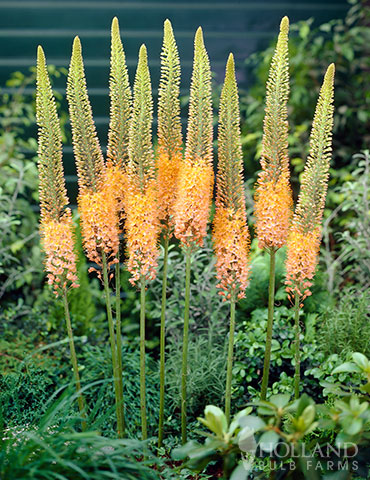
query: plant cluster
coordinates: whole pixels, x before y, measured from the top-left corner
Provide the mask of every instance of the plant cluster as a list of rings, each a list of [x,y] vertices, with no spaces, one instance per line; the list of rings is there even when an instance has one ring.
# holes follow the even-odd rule
[[[154,152],[152,134],[153,110],[152,90],[146,47],[141,45],[132,93],[117,18],[112,21],[110,86],[111,116],[106,160],[100,147],[88,94],[80,39],[74,39],[67,83],[67,93],[79,187],[78,200],[83,248],[104,289],[112,363],[118,438],[124,438],[126,429],[127,400],[124,396],[125,359],[122,353],[122,336],[120,290],[121,233],[125,239],[126,268],[130,275],[130,283],[140,291],[140,409],[142,438],[146,441],[148,433],[147,411],[146,318],[146,291],[157,274],[160,236],[163,232],[164,250],[161,301],[160,356],[160,387],[158,443],[161,447],[164,436],[166,303],[170,240],[172,236],[179,240],[185,259],[185,281],[180,400],[182,443],[187,441],[188,373],[192,264],[194,255],[204,245],[212,201],[214,177],[213,168],[213,114],[210,64],[201,27],[195,33],[193,71],[191,81],[186,143],[183,150],[179,109],[180,62],[171,23],[166,19],[164,29],[158,114],[158,149]],[[319,95],[310,135],[310,151],[303,174],[297,205],[294,212],[289,170],[287,101],[289,94],[288,39],[289,20],[284,16],[270,70],[267,85],[261,166],[255,193],[256,230],[259,246],[270,255],[269,304],[261,399],[266,401],[271,355],[275,289],[275,260],[277,250],[287,244],[286,275],[285,283],[288,294],[295,302],[295,326],[294,381],[295,397],[299,398],[300,378],[300,310],[312,284],[320,248],[322,215],[326,197],[332,133],[334,64],[327,69]],[[238,92],[233,57],[230,53],[226,66],[225,79],[220,98],[215,212],[212,235],[218,293],[230,307],[230,319],[225,392],[226,422],[230,420],[231,406],[236,302],[245,296],[250,274],[250,240],[245,205]],[[41,223],[40,229],[48,281],[57,297],[63,300],[76,392],[83,431],[87,428],[89,416],[74,343],[68,297],[68,292],[79,288],[74,225],[65,186],[62,161],[62,138],[60,122],[43,51],[39,45],[37,55],[37,109]],[[110,282],[115,278],[114,299],[112,303]]]

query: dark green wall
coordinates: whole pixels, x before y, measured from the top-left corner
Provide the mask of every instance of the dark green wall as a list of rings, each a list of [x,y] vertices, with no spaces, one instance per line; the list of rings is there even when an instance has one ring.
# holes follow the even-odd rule
[[[225,61],[230,50],[235,54],[239,84],[246,86],[248,82],[244,68],[244,60],[251,53],[266,46],[277,35],[280,19],[287,14],[292,22],[313,17],[316,24],[344,16],[348,7],[346,0],[304,1],[295,0],[277,1],[256,1],[242,0],[229,2],[224,0],[150,1],[90,1],[86,0],[22,1],[17,0],[7,1],[0,0],[0,86],[4,85],[11,72],[18,70],[25,71],[35,63],[36,46],[40,43],[44,48],[48,63],[68,67],[73,37],[78,34],[82,41],[89,91],[102,146],[106,144],[109,110],[107,85],[108,81],[111,19],[116,15],[119,19],[131,77],[133,79],[139,45],[144,42],[148,48],[154,93],[157,89],[159,74],[159,56],[162,38],[162,23],[167,17],[172,21],[180,52],[183,75],[183,94],[188,94],[194,33],[199,24],[203,27],[206,46],[209,53],[213,70],[221,82]],[[65,168],[69,185],[74,191],[75,173],[71,147],[65,147]],[[65,78],[57,86],[63,93]]]

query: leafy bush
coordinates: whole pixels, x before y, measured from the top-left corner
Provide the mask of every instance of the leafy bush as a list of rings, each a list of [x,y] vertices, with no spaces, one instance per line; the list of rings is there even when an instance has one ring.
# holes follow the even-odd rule
[[[142,442],[130,440],[116,440],[103,437],[96,431],[78,433],[79,418],[65,415],[71,410],[71,402],[75,399],[66,392],[62,397],[52,404],[42,418],[37,426],[33,425],[24,428],[0,430],[2,441],[0,445],[0,478],[4,480],[21,479],[27,480],[45,478],[57,478],[61,480],[74,479],[94,479],[99,480],[103,478],[120,479],[124,478],[128,480],[132,479],[152,480],[161,478],[155,469],[166,469],[164,478],[173,478],[166,466],[152,455]],[[61,412],[64,412],[64,420],[60,422]],[[145,449],[146,454],[144,459],[143,454]]]
[[[226,342],[220,342],[214,338],[210,330],[207,335],[194,335],[189,339],[188,362],[187,393],[188,402],[187,409],[189,416],[195,417],[200,414],[208,403],[222,402],[224,394],[226,377]],[[166,361],[166,394],[168,405],[170,411],[179,411],[180,405],[181,376],[182,346],[181,342],[173,341],[169,346]]]
[[[326,355],[337,354],[344,355],[348,352],[353,352],[357,351],[370,356],[370,324],[369,320],[370,308],[370,291],[360,292],[355,288],[347,289],[335,307],[327,310],[318,323],[317,338],[321,351]]]

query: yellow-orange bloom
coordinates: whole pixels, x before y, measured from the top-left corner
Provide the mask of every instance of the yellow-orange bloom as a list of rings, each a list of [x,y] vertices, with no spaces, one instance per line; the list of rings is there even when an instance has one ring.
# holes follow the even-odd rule
[[[156,164],[157,170],[159,214],[161,220],[166,234],[171,234],[174,221],[174,205],[176,201],[180,163],[182,160],[182,133],[180,113],[180,77],[181,73],[180,62],[176,42],[170,21],[167,19],[164,23],[164,30],[163,43],[161,55],[161,74],[158,93],[158,151]]]
[[[156,275],[157,259],[159,254],[158,243],[159,225],[156,198],[156,184],[154,180],[147,187],[145,193],[141,192],[134,183],[129,184],[128,192],[126,196],[126,238],[129,257],[127,263],[127,267],[132,276],[130,281],[133,285],[141,280],[153,280]]]
[[[194,56],[189,105],[189,114],[185,154],[185,159],[181,162],[179,176],[178,191],[175,206],[175,236],[187,247],[201,246],[206,233],[206,229],[211,205],[214,178],[213,167],[213,155],[212,142],[213,138],[211,86],[211,73],[208,55],[204,45],[202,29],[199,27],[196,33],[194,43]]]
[[[296,292],[303,300],[311,294],[310,289],[318,261],[321,238],[321,233],[320,228],[304,233],[299,230],[296,226],[292,226],[287,243],[287,258],[286,262],[287,278],[286,282],[288,294],[293,297]]]
[[[176,220],[175,229],[175,235],[187,248],[195,245],[202,246],[206,232],[213,187],[214,176],[212,167],[207,162],[201,162],[194,164],[184,160],[180,167],[180,172],[179,189],[177,199],[175,206],[175,216]]]
[[[125,204],[125,197],[127,192],[128,184],[128,177],[125,169],[122,169],[120,166],[107,163],[107,165],[104,173],[105,177],[103,189],[112,196],[112,198],[116,203],[116,209],[120,217],[124,214]]]
[[[224,300],[229,299],[243,298],[247,287],[250,268],[249,263],[250,238],[247,223],[243,182],[243,163],[241,143],[238,88],[235,75],[234,56],[230,54],[226,66],[225,79],[221,94],[220,102],[218,140],[218,160],[216,206],[213,229],[214,248],[217,260],[216,264],[217,276],[219,282],[218,286],[221,290],[220,295],[224,295]]]
[[[178,180],[182,158],[181,152],[169,159],[168,153],[159,151],[157,159],[157,171],[158,193],[158,210],[159,218],[163,221],[165,226],[168,226],[174,222],[174,206],[177,198]]]
[[[310,288],[318,261],[321,238],[321,225],[327,190],[331,153],[333,118],[334,76],[335,68],[333,63],[328,68],[321,88],[315,112],[310,139],[310,150],[302,177],[300,191],[287,244],[286,278],[287,290],[291,297],[298,295],[302,301],[310,294]]]
[[[40,233],[42,242],[46,255],[45,268],[47,272],[48,279],[48,283],[53,286],[54,292],[57,296],[63,288],[65,290],[70,283],[72,287],[78,287],[78,280],[76,270],[76,255],[74,251],[73,223],[70,209],[68,207],[58,221],[43,219],[40,228]]]
[[[119,237],[118,218],[115,199],[110,193],[105,190],[96,192],[85,190],[78,198],[78,205],[81,218],[81,228],[84,248],[90,261],[95,263],[101,267],[102,265],[102,252],[106,253],[109,263],[117,263],[116,257],[119,246]]]
[[[271,181],[260,183],[257,188],[255,198],[256,230],[260,248],[280,248],[286,243],[292,214],[292,194],[287,177],[281,175],[277,182]]]
[[[244,298],[248,282],[250,267],[248,261],[250,246],[250,238],[244,210],[236,212],[230,209],[220,207],[216,209],[214,220],[214,228],[213,232],[214,248],[217,260],[216,265],[218,283],[217,287],[221,289],[220,294],[225,296],[225,300],[230,298],[234,295],[238,298]]]
[[[259,174],[255,196],[256,231],[260,248],[272,249],[276,250],[286,243],[292,212],[292,194],[289,181],[288,130],[288,121],[287,104],[289,92],[288,43],[289,20],[285,16],[281,22],[279,36],[274,55],[272,59],[266,89],[266,102],[262,144],[261,161],[262,170]]]

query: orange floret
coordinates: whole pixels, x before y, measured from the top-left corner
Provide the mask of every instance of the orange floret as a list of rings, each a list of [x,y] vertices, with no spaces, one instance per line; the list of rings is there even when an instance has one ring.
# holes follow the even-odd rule
[[[209,163],[205,161],[193,163],[186,160],[182,162],[180,169],[179,186],[176,203],[174,208],[175,212],[175,236],[187,247],[202,246],[206,231],[211,203],[214,178],[213,170]]]
[[[125,224],[127,245],[129,258],[128,259],[127,267],[132,276],[129,282],[134,285],[141,280],[153,280],[156,275],[157,259],[159,255],[158,240],[159,230],[159,226],[156,197],[155,181],[151,180],[144,191],[140,191],[136,186],[134,182],[130,182],[126,198],[127,211]]]
[[[174,222],[174,206],[177,198],[178,180],[179,173],[182,156],[180,152],[171,159],[166,152],[160,152],[157,158],[157,171],[158,193],[158,205],[159,219],[163,222],[165,227],[173,226]]]
[[[117,203],[116,207],[119,217],[122,217],[124,212],[125,196],[127,191],[128,183],[127,174],[124,169],[120,168],[119,166],[108,163],[105,173],[104,189],[111,194],[113,198]]]
[[[321,230],[319,227],[311,231],[303,232],[295,225],[293,225],[290,232],[287,243],[287,258],[286,263],[287,279],[286,281],[288,294],[293,297],[297,294],[302,297],[302,301],[311,294],[309,289],[312,285],[312,281],[318,261],[321,238]]]
[[[221,282],[216,286],[221,289],[220,295],[224,296],[226,301],[232,297],[237,298],[244,298],[246,289],[248,285],[248,280],[250,269],[248,260],[250,247],[250,238],[244,208],[236,212],[231,209],[218,207],[215,212],[213,235],[214,245],[217,261],[216,265],[217,275],[217,279]]]
[[[286,243],[292,214],[292,194],[287,177],[281,175],[277,182],[271,181],[264,182],[259,181],[256,191],[255,200],[256,230],[259,242],[259,248],[269,248],[276,249],[280,248]]]
[[[48,279],[48,283],[53,286],[54,294],[59,295],[61,290],[67,288],[69,283],[74,288],[79,286],[76,269],[76,255],[74,249],[73,226],[71,212],[68,207],[59,220],[43,219],[40,228],[40,233],[43,245],[46,255],[45,268],[47,272]]]
[[[90,261],[95,263],[101,267],[102,265],[102,252],[105,252],[109,263],[117,263],[116,257],[119,246],[119,223],[115,198],[105,190],[95,192],[86,190],[78,197],[78,205],[81,217],[81,226],[84,248]]]

